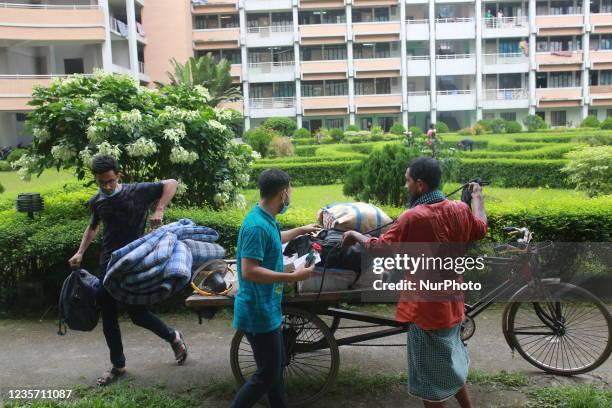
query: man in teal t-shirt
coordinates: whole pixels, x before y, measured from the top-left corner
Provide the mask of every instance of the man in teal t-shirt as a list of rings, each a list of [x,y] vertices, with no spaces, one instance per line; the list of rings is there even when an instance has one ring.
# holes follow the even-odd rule
[[[283,385],[282,372],[284,360],[283,340],[281,329],[282,317],[281,304],[284,282],[297,282],[308,278],[313,274],[314,265],[308,268],[299,268],[291,273],[284,273],[282,244],[300,235],[306,234],[320,229],[317,224],[308,225],[282,232],[275,218],[277,214],[283,214],[289,206],[291,192],[290,179],[286,172],[276,169],[266,169],[261,174],[258,181],[261,200],[247,215],[242,225],[238,236],[236,262],[238,272],[239,288],[235,300],[233,325],[236,329],[244,331],[253,351],[257,369],[251,378],[241,387],[232,403],[231,408],[250,408],[267,393],[270,408],[287,407]]]

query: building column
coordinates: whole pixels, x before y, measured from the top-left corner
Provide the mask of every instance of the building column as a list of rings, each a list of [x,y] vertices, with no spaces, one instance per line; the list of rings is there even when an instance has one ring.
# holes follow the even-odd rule
[[[127,15],[128,35],[129,33],[128,42],[129,55],[131,74],[137,79],[139,79],[138,55],[137,50],[136,24],[135,13],[135,7],[134,0],[126,0],[126,11]]]
[[[435,9],[435,4],[434,0],[430,0],[428,4],[429,10],[429,41],[430,75],[430,123],[436,123],[437,109],[437,91],[436,56],[436,50]]]
[[[239,10],[240,38],[241,64],[243,96],[243,107],[244,127],[245,131],[250,129],[250,111],[249,96],[248,65],[248,57],[246,40],[247,36],[247,32],[246,15],[244,7],[244,2],[240,0],[238,4]]]
[[[536,71],[537,67],[536,58],[536,35],[537,31],[536,22],[536,0],[529,0],[529,10],[528,14],[529,26],[529,43],[528,47],[529,55],[529,114],[533,115],[535,112],[537,104],[536,95]]]
[[[105,39],[102,45],[102,68],[104,71],[111,72],[112,70],[112,51],[111,46],[110,19],[110,15],[108,3],[108,0],[99,0],[99,4],[103,14],[105,30]]]
[[[592,30],[590,16],[590,1],[583,1],[584,21],[584,32],[582,40],[583,55],[582,84],[582,94],[583,98],[582,109],[582,120],[587,117],[591,102],[590,89],[590,70],[591,66],[590,55],[590,34]]]
[[[402,104],[402,124],[407,130],[409,126],[408,119],[409,106],[408,108],[408,96],[407,62],[406,37],[406,2],[402,0],[400,3],[400,35],[401,65],[400,65]]]
[[[349,119],[349,125],[355,125],[355,98],[354,75],[353,46],[352,16],[352,0],[346,0],[346,6],[345,13],[346,17],[347,45],[347,61],[348,79]]]
[[[298,12],[298,0],[293,0],[293,5],[292,10],[293,14],[294,50],[294,71],[295,75],[294,77],[296,106],[296,121],[299,129],[302,127],[302,116],[303,112],[302,110],[301,81],[300,56],[299,35]]]
[[[50,45],[49,48],[48,61],[49,59],[48,68],[49,74],[53,75],[57,75],[59,74],[57,65],[55,49],[55,45]]]
[[[476,56],[476,121],[481,120],[483,116],[483,98],[482,67],[482,26],[482,22],[481,1],[475,1],[476,37],[476,46],[475,50]]]

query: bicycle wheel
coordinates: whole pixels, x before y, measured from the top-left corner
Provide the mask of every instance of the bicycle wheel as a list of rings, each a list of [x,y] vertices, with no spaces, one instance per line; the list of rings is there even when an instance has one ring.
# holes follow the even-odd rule
[[[612,319],[606,305],[590,292],[571,284],[554,282],[542,282],[537,290],[547,294],[548,302],[521,301],[520,297],[508,308],[506,337],[524,359],[533,365],[547,372],[558,375],[575,375],[591,371],[606,361],[612,351]]]
[[[299,407],[311,404],[320,398],[335,381],[339,366],[339,350],[333,335],[325,323],[317,316],[301,309],[287,307],[283,309],[283,317],[282,330],[284,339],[286,360],[283,375],[289,405],[293,407]],[[231,367],[235,379],[240,385],[255,372],[257,368],[249,342],[242,331],[237,331],[233,337],[230,352]]]

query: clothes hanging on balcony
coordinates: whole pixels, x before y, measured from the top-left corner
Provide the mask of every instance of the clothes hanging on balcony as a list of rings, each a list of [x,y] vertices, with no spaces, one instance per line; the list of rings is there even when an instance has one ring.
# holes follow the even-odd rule
[[[129,35],[128,28],[127,24],[126,24],[119,20],[117,20],[117,29],[120,35],[125,38],[128,38]]]
[[[137,31],[140,35],[144,37],[145,35],[145,31],[143,25],[141,23],[137,22],[136,25]]]

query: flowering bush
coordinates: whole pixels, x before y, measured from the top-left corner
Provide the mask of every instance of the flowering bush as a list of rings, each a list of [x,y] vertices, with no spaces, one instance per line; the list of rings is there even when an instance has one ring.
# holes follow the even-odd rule
[[[203,86],[171,85],[154,90],[142,87],[129,76],[111,75],[98,70],[92,78],[76,75],[66,79],[58,79],[48,88],[36,87],[30,104],[36,108],[28,117],[28,124],[35,138],[29,151],[14,164],[24,179],[41,172],[45,167],[74,168],[78,179],[84,179],[94,155],[107,154],[119,159],[124,182],[173,178],[179,180],[179,198],[183,203],[211,205],[216,208],[244,204],[244,198],[237,192],[248,184],[251,164],[254,159],[250,146],[233,144],[232,124],[239,113],[230,109],[214,108],[209,105],[209,93]]]

